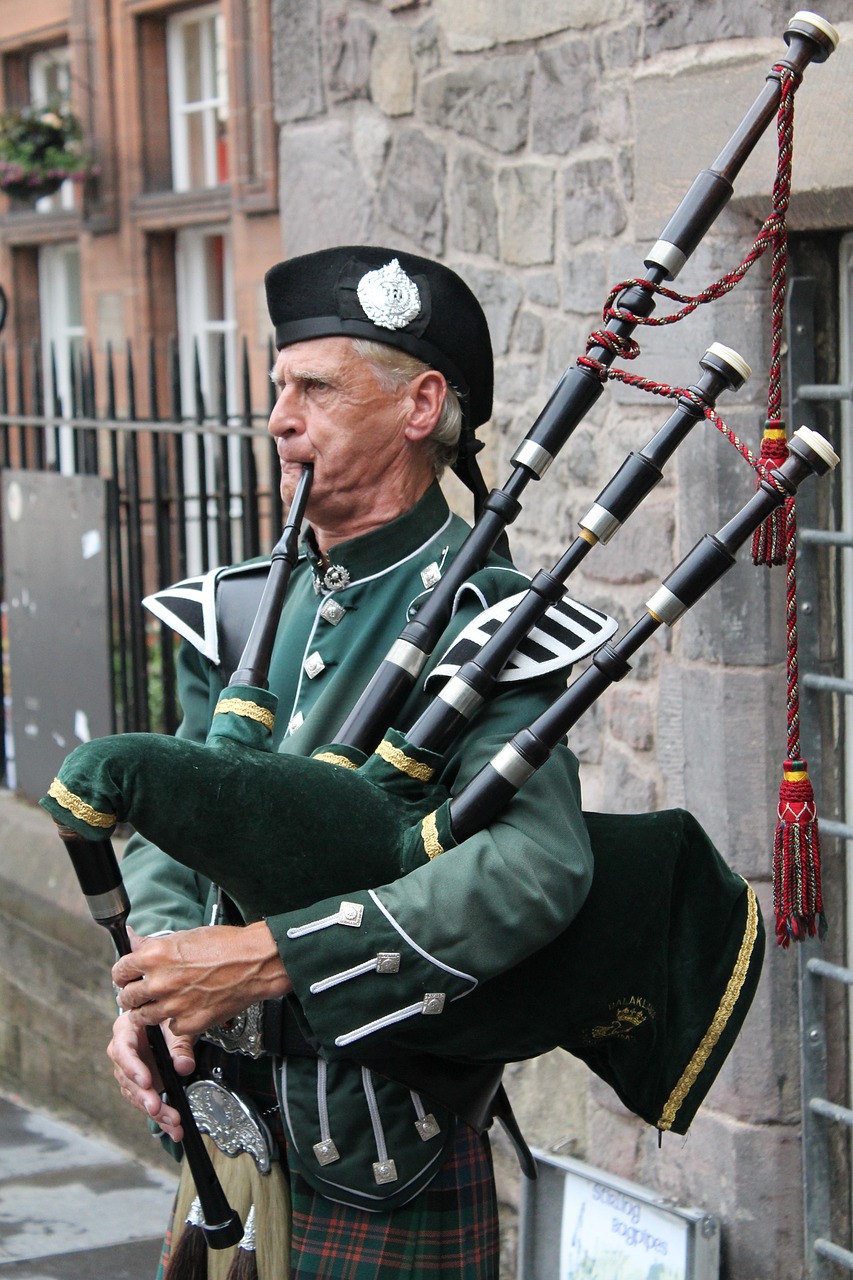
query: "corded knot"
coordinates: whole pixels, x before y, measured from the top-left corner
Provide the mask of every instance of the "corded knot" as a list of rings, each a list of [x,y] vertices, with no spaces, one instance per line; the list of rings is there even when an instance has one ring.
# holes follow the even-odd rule
[[[753,536],[752,555],[754,564],[770,566],[785,564],[787,555],[787,503],[783,503],[758,527]],[[785,425],[780,419],[768,419],[765,424],[759,458],[758,481],[765,478],[780,489],[772,474],[788,458],[788,450]]]

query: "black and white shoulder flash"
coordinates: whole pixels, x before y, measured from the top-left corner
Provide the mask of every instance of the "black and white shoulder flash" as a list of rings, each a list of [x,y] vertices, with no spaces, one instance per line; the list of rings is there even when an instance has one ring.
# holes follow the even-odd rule
[[[594,652],[615,633],[618,627],[616,620],[603,612],[565,596],[560,602],[551,606],[515,649],[498,678],[501,683],[520,682],[565,669]],[[493,633],[510,615],[527,593],[519,592],[484,610],[465,627],[427,678],[425,689],[429,692],[458,672],[464,663],[474,658]]]
[[[169,587],[145,597],[142,603],[152,614],[171,628],[182,638],[188,641],[200,652],[214,664],[219,664],[219,640],[216,609],[216,585],[221,569],[216,568],[202,575],[187,578]]]
[[[192,645],[213,664],[229,673],[238,665],[262,596],[269,572],[270,559],[258,559],[231,566],[215,568],[202,575],[188,578],[144,598],[143,605],[159,619]]]

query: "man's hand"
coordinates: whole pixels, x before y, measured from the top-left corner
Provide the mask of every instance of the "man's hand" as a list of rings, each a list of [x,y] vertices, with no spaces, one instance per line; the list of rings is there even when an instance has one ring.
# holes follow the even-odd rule
[[[178,1143],[184,1138],[179,1113],[160,1098],[162,1086],[147,1039],[146,1026],[135,1013],[126,1013],[117,1018],[113,1027],[113,1035],[107,1051],[114,1065],[114,1074],[123,1095],[132,1105],[157,1123],[166,1134]],[[177,1073],[182,1076],[190,1076],[195,1066],[192,1039],[186,1036],[176,1036],[166,1027],[162,1027],[163,1034]]]
[[[291,986],[271,932],[264,921],[244,927],[208,926],[145,939],[135,944],[133,952],[121,958],[113,967],[113,981],[119,989],[119,1003],[139,1023],[167,1025],[175,1036],[195,1037],[206,1029],[229,1019],[256,1001],[289,993]]]

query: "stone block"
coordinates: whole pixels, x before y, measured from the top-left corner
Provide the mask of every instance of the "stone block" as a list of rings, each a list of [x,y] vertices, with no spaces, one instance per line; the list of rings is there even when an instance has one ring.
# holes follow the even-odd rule
[[[598,323],[608,290],[608,282],[604,263],[600,253],[586,253],[578,251],[569,255],[564,262],[562,268],[562,297],[564,310],[592,317]]]
[[[322,77],[319,0],[272,0],[271,25],[274,40],[272,54],[274,87],[275,119],[280,124],[311,118],[322,113],[325,108]]]
[[[486,314],[490,330],[493,349],[496,356],[504,355],[508,350],[515,318],[522,300],[522,289],[508,274],[491,269],[460,265],[457,269],[479,300]]]
[[[783,51],[784,20],[774,24],[776,38],[765,41],[710,43],[697,55],[695,46],[661,60],[653,58],[637,74],[634,97],[637,172],[646,175],[636,194],[637,231],[657,239],[661,209],[673,211],[699,171],[711,165],[761,92],[767,72]],[[851,176],[846,149],[838,146],[834,131],[826,128],[826,119],[843,119],[850,111],[853,76],[853,41],[846,39],[826,63],[808,67],[797,95],[793,193],[789,210],[790,228],[800,230],[849,226]],[[767,207],[775,173],[776,137],[771,123],[737,178],[733,203],[763,217]],[[690,120],[690,129],[683,128],[683,121]]]
[[[620,750],[606,747],[603,760],[604,786],[603,799],[605,812],[622,813],[647,812],[659,807],[657,782],[648,765],[643,769],[635,759]]]
[[[368,97],[371,71],[371,53],[375,39],[375,30],[364,20],[342,10],[325,13],[323,20],[323,37],[328,93],[332,103]]]
[[[537,354],[542,351],[544,343],[544,328],[540,317],[532,312],[526,311],[519,315],[516,325],[514,346],[517,350],[529,354]]]
[[[425,75],[434,70],[440,65],[439,31],[435,18],[431,17],[411,32],[411,50],[420,74]]]
[[[514,404],[523,404],[528,402],[537,390],[539,379],[538,364],[516,360],[514,361],[503,361],[497,371],[496,382],[496,395],[503,403]]]
[[[394,26],[381,31],[374,49],[370,71],[370,92],[375,105],[389,117],[397,117],[411,114],[414,106],[415,72],[411,49],[409,32],[406,28]]]
[[[601,82],[591,39],[574,39],[537,51],[531,99],[531,146],[539,154],[568,155],[597,137],[600,110]]]
[[[464,149],[457,154],[453,163],[450,190],[449,238],[453,246],[463,252],[486,255],[494,259],[498,258],[498,212],[495,191],[494,167],[491,161],[477,152]]]
[[[498,44],[532,40],[567,30],[582,30],[620,19],[631,11],[634,0],[539,0],[534,4],[520,6],[512,0],[437,0],[436,6],[439,20],[450,49],[457,52],[468,52],[490,48]]]
[[[604,757],[603,742],[604,710],[601,703],[596,702],[570,731],[568,745],[583,766],[600,764]],[[597,807],[591,806],[586,796],[586,788],[584,788],[584,807]],[[584,769],[584,779],[587,774]]]
[[[545,321],[546,343],[546,355],[545,378],[551,390],[569,367],[574,365],[578,355],[585,350],[588,327],[578,317],[553,316]]]
[[[600,33],[597,41],[598,57],[605,71],[633,71],[640,59],[640,51],[643,32],[639,25],[630,23]]]
[[[531,273],[525,280],[525,288],[528,299],[533,304],[550,308],[556,308],[560,302],[559,282],[555,271]]]
[[[767,4],[744,11],[734,10],[727,0],[708,0],[703,4],[692,9],[672,3],[672,0],[649,0],[644,7],[645,26],[644,39],[647,56],[656,54],[665,49],[675,49],[737,38],[772,36],[783,32],[790,16],[790,6],[786,7],[785,0],[770,0]]]
[[[553,171],[548,167],[537,165],[516,165],[499,170],[498,176],[499,224],[501,255],[504,262],[524,266],[547,264],[554,260],[555,195]]]
[[[407,236],[427,253],[440,255],[444,247],[446,217],[444,195],[445,151],[418,129],[409,127],[401,130],[394,139],[384,181],[380,193],[380,207],[382,215],[391,227]]]
[[[351,115],[352,144],[367,187],[373,189],[378,188],[391,143],[391,128],[386,118],[368,104],[359,104]]]
[[[684,667],[674,660],[664,660],[661,670],[657,737],[659,765],[666,784],[665,804],[686,807],[695,815],[734,869],[749,879],[766,874],[768,850],[775,828],[779,772],[784,751],[784,672],[780,669],[728,670],[697,666]]]
[[[352,136],[345,124],[337,120],[306,124],[303,128],[282,130],[280,140],[280,203],[284,252],[289,256],[311,252],[337,244],[363,244],[370,234],[372,211],[372,200],[353,152]]]
[[[674,514],[671,499],[665,494],[653,494],[607,545],[596,548],[585,563],[585,572],[594,580],[618,584],[625,583],[656,582],[668,572],[673,562]]]
[[[438,74],[425,82],[421,90],[420,104],[425,122],[475,139],[503,154],[511,154],[523,146],[527,138],[533,63],[528,55],[503,55],[460,71],[454,70]]]
[[[609,155],[599,155],[571,162],[563,173],[564,212],[563,223],[564,233],[569,244],[577,244],[589,237],[609,238],[618,235],[627,225],[627,212],[613,160]]]
[[[610,729],[616,739],[635,751],[648,752],[654,744],[655,718],[651,700],[647,691],[618,685],[609,692],[608,703],[608,721]]]
[[[615,143],[623,143],[631,137],[633,123],[631,94],[626,86],[618,84],[610,86],[602,101],[600,113],[600,134],[603,139]]]

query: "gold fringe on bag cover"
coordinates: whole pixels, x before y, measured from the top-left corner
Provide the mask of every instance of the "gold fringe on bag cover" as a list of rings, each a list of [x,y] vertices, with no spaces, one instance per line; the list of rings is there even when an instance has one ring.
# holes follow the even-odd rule
[[[290,1280],[290,1201],[286,1179],[278,1162],[274,1162],[266,1175],[260,1173],[252,1156],[245,1152],[232,1157],[224,1154],[205,1134],[203,1139],[226,1197],[246,1225],[251,1211],[254,1210],[255,1254],[258,1280]],[[165,1273],[167,1280],[196,1280],[196,1276],[188,1276],[180,1270],[181,1241],[196,1193],[190,1171],[184,1162],[175,1205],[172,1251]],[[242,1267],[251,1259],[238,1257],[242,1244],[223,1250],[207,1249],[207,1280],[228,1280],[233,1266],[239,1261]]]

